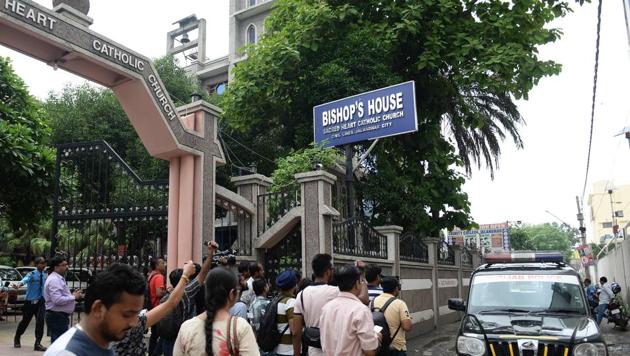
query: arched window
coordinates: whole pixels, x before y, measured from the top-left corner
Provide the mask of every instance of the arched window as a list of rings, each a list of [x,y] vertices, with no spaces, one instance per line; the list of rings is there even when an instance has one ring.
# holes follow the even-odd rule
[[[248,44],[252,44],[256,43],[256,27],[252,24],[250,24],[247,29],[247,42]]]
[[[248,0],[249,7],[255,6],[257,1],[258,0]]]

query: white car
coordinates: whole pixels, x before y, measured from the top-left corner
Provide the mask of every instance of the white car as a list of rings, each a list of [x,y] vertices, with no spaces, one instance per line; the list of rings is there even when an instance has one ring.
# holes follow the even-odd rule
[[[15,268],[8,266],[0,265],[0,279],[2,282],[1,288],[6,288],[9,293],[9,297],[8,302],[9,306],[20,307],[22,306],[25,300],[26,296],[26,286],[22,286],[16,289],[10,286],[12,285],[16,285],[22,280],[22,276]]]

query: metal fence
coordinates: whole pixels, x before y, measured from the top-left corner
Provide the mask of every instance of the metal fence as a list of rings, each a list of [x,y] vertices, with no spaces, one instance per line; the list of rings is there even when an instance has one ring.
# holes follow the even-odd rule
[[[441,241],[437,246],[437,257],[438,264],[443,265],[455,265],[455,254],[453,248],[444,241]]]
[[[358,217],[333,224],[333,252],[351,256],[387,259],[387,237],[377,231],[367,223]]]
[[[400,259],[406,261],[410,262],[429,263],[429,256],[428,249],[427,245],[423,243],[421,237],[415,233],[409,232],[404,234],[400,238],[400,245],[399,249]]]
[[[258,195],[257,199],[258,227],[258,235],[262,234],[277,222],[293,208],[301,205],[301,191],[298,189],[279,192],[269,193]]]

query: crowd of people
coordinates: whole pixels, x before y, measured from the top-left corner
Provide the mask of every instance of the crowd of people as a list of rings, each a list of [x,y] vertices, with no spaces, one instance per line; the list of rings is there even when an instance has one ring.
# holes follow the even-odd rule
[[[20,284],[28,286],[23,316],[15,333],[14,347],[21,348],[21,338],[34,316],[36,320],[34,349],[49,355],[147,355],[151,356],[210,355],[264,355],[406,355],[405,333],[411,329],[411,319],[406,303],[399,298],[400,284],[398,278],[382,276],[380,268],[359,262],[334,268],[331,255],[319,254],[312,259],[312,279],[304,278],[294,269],[286,269],[269,282],[262,264],[244,261],[235,266],[212,263],[218,245],[213,242],[208,245],[208,254],[201,265],[190,261],[166,275],[166,261],[159,259],[153,260],[149,274],[144,274],[126,264],[115,264],[96,275],[85,291],[71,291],[64,278],[69,262],[60,255],[47,261],[42,257],[35,259],[36,269],[26,275]],[[70,326],[70,317],[75,311],[78,300],[83,302],[83,314],[76,325]],[[42,344],[45,321],[52,344],[46,349]]]
[[[608,306],[615,296],[608,282],[607,277],[603,276],[600,279],[600,283],[599,287],[594,286],[589,278],[584,279],[584,287],[586,296],[595,317],[598,325],[600,325],[603,319]]]

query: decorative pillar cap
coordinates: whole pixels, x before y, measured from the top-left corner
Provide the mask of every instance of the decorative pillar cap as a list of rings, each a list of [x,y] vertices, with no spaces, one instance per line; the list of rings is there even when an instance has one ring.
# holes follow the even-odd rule
[[[238,187],[240,186],[254,184],[262,186],[268,187],[272,185],[273,181],[272,179],[261,174],[248,174],[250,175],[239,176],[231,178],[231,182]]]
[[[398,235],[402,234],[403,230],[404,230],[403,227],[395,225],[388,225],[384,226],[378,226],[374,227],[375,230],[382,234],[398,234]]]
[[[330,184],[334,184],[337,178],[332,174],[322,170],[316,170],[318,171],[313,171],[301,173],[295,175],[296,180],[300,183],[305,183],[313,181],[317,181],[321,180],[329,183]]]
[[[87,7],[75,6],[75,2],[71,1],[53,1],[54,6],[53,11],[64,17],[68,19],[72,22],[79,25],[87,28],[93,24],[93,19],[86,14],[89,9],[89,1]]]
[[[423,237],[423,242],[427,243],[431,243],[435,244],[441,241],[442,241],[442,239],[438,237],[425,237],[424,239]]]
[[[179,115],[182,116],[200,111],[204,111],[214,116],[219,117],[223,112],[223,110],[216,106],[207,102],[202,100],[199,100],[194,102],[177,107],[176,109]]]

